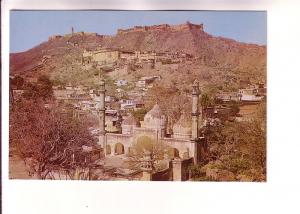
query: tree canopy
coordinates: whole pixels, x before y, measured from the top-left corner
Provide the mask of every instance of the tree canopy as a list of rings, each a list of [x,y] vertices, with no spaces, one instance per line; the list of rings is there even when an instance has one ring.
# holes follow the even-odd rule
[[[53,85],[48,76],[43,75],[38,78],[37,82],[35,82],[27,83],[24,89],[24,96],[25,98],[35,100],[39,98],[44,100],[51,99],[53,96],[53,92],[52,87]]]
[[[262,103],[255,117],[250,121],[245,121],[239,122],[235,121],[231,122],[227,121],[224,123],[217,126],[210,126],[205,129],[205,135],[207,139],[209,147],[209,154],[207,159],[200,168],[207,169],[207,168],[229,172],[234,174],[236,180],[245,179],[253,181],[266,181],[266,108],[265,103]],[[203,181],[203,174],[199,177],[201,173],[194,168],[194,176]]]

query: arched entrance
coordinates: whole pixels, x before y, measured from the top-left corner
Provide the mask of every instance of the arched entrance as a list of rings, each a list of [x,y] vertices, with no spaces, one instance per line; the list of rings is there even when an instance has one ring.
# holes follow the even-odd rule
[[[110,155],[111,153],[111,146],[110,145],[106,145],[106,155]]]
[[[115,146],[115,154],[117,155],[124,154],[124,148],[123,144],[119,143],[116,143]]]
[[[128,147],[128,155],[130,156],[134,154],[132,147]]]
[[[179,150],[175,148],[170,148],[168,152],[169,157],[172,158],[179,158]]]
[[[140,136],[137,140],[135,147],[135,149],[137,153],[141,153],[145,150],[149,151],[153,151],[153,148],[155,144],[154,143],[155,141],[151,138],[147,136]]]
[[[183,150],[182,157],[184,159],[189,159],[190,157],[189,148],[185,148],[187,149]]]

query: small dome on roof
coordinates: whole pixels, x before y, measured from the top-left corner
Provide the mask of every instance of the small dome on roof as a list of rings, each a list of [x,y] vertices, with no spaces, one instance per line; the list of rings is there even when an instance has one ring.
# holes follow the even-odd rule
[[[131,114],[125,118],[122,123],[124,125],[133,125],[137,126],[138,124],[138,122],[132,114]]]
[[[153,108],[145,115],[144,120],[144,127],[146,128],[161,129],[165,129],[166,127],[166,117],[163,113],[161,109],[158,104],[155,104]]]
[[[159,118],[163,116],[162,110],[161,109],[158,104],[153,105],[155,106],[145,115],[150,115],[155,118]]]
[[[189,138],[191,136],[192,130],[192,125],[191,120],[186,114],[182,114],[179,120],[177,121],[173,127],[173,131],[175,139],[176,138]]]
[[[175,123],[174,127],[177,126],[179,127],[190,128],[192,127],[191,119],[185,114],[182,114],[179,120]]]
[[[140,124],[131,113],[130,115],[125,118],[122,123],[122,134],[132,134],[135,127],[140,127]]]

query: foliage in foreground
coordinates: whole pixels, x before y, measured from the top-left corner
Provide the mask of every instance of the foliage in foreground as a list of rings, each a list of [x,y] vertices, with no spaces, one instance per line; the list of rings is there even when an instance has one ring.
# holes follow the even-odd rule
[[[255,118],[251,121],[237,122],[226,122],[220,126],[208,127],[205,131],[209,146],[209,154],[206,165],[196,166],[192,170],[192,175],[195,180],[204,180],[208,179],[205,173],[208,170],[216,172],[222,172],[225,174],[233,175],[234,180],[261,181],[265,181],[266,179],[266,108],[264,103],[262,103]]]
[[[82,145],[92,145],[93,139],[84,126],[79,121],[68,118],[56,111],[49,110],[44,107],[43,103],[33,103],[30,101],[25,101],[16,105],[15,109],[10,116],[10,146],[15,149],[17,153],[28,165],[32,173],[37,174],[39,178],[45,178],[51,170],[60,169],[73,169],[79,166],[84,167],[86,162],[82,149]]]
[[[29,169],[30,174],[36,174],[41,179],[45,179],[50,172],[54,170],[73,170],[79,167],[86,167],[88,163],[86,154],[82,152],[82,146],[89,146],[93,144],[94,140],[88,131],[84,121],[77,120],[64,114],[57,108],[51,108],[56,105],[51,98],[52,92],[50,86],[51,84],[46,77],[41,77],[37,83],[32,83],[30,88],[25,88],[24,97],[14,102],[10,112],[10,131],[9,135],[10,141],[10,149],[13,149],[22,158]],[[45,90],[34,90],[40,88]]]

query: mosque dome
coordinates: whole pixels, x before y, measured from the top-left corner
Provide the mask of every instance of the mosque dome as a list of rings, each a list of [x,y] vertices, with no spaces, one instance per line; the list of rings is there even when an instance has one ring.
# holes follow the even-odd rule
[[[125,118],[122,122],[122,134],[131,134],[133,133],[133,129],[134,127],[138,127],[139,126],[139,122],[136,120],[134,116],[130,114],[129,116]]]
[[[136,119],[131,113],[129,116],[125,118],[122,122],[122,125],[129,125],[138,126],[139,124],[139,123]]]
[[[146,114],[146,116],[149,115],[155,118],[159,118],[163,116],[162,110],[161,109],[159,105],[157,104],[155,104],[153,108]]]
[[[175,138],[179,138],[186,139],[191,137],[192,131],[192,124],[191,120],[186,114],[182,114],[180,118],[175,124],[173,127],[173,137]]]
[[[165,129],[166,127],[166,117],[163,113],[161,109],[158,104],[155,104],[153,108],[145,115],[144,120],[144,127],[146,128],[161,129]]]

